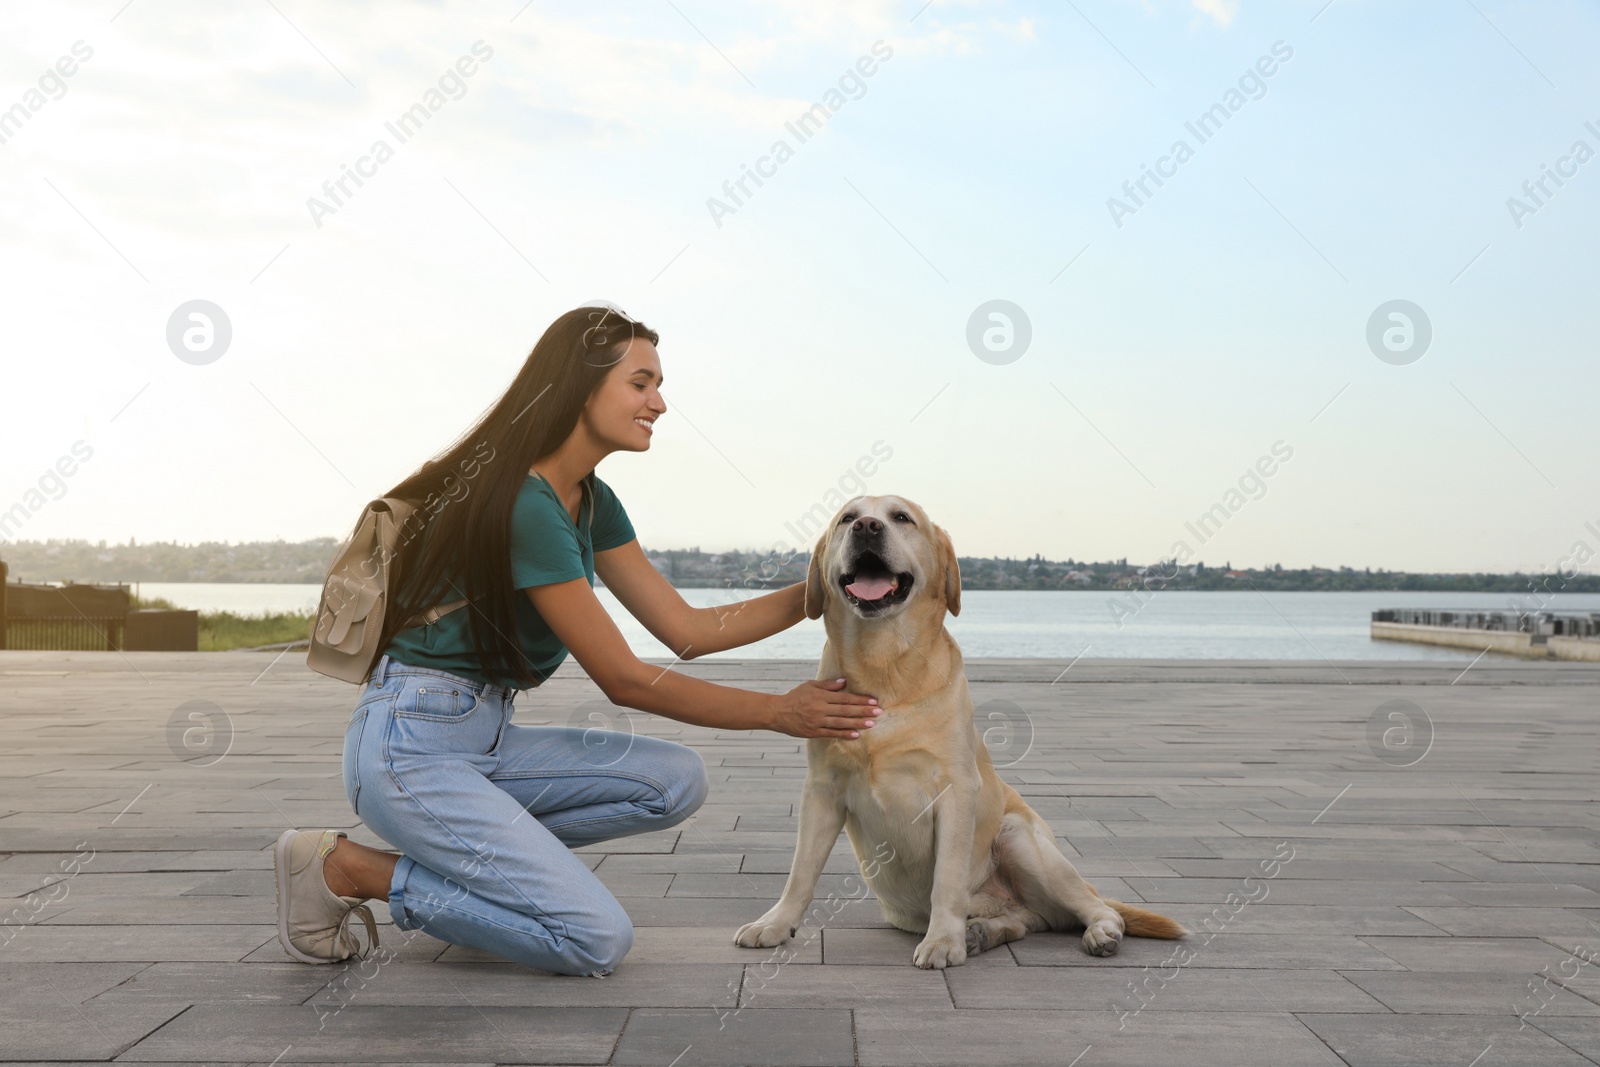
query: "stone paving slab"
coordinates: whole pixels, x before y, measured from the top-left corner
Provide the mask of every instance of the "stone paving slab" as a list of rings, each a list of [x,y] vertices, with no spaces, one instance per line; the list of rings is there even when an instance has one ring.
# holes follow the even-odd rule
[[[681,927],[714,928],[719,936],[725,932],[729,940],[737,926],[757,918],[771,905],[771,900],[759,901],[753,898],[732,902],[724,898],[701,898],[671,897],[660,899],[618,896],[635,927]],[[838,900],[839,908],[828,917],[829,928],[890,928],[873,898]]]
[[[1325,1067],[1330,1061],[1328,1048],[1294,1016],[1271,1013],[1264,1004],[1256,1011],[1204,1014],[1192,1012],[1145,1013],[1131,1019],[1121,1030],[1116,1012],[1065,1007],[1049,1011],[1007,1010],[857,1012],[857,1037],[861,1064],[871,1067],[956,1067],[997,1062],[1018,1067],[1088,1067],[1093,1064],[1139,1067],[1170,1063],[1194,1067],[1236,1067],[1243,1063],[1280,1065],[1284,1067]]]
[[[298,655],[0,652],[0,919],[0,1062],[543,1064],[1076,1064],[1600,1064],[1600,939],[1600,664],[1325,663],[1078,661],[986,660],[966,664],[975,701],[1006,699],[1022,709],[1029,743],[1000,771],[1051,824],[1064,853],[1106,894],[1153,905],[1196,929],[1179,964],[1173,943],[1128,938],[1118,957],[1087,957],[1075,932],[1039,933],[938,973],[910,966],[918,936],[891,928],[859,883],[847,841],[832,850],[818,892],[852,898],[822,927],[802,927],[791,959],[732,945],[732,930],[763,913],[780,892],[792,853],[805,749],[795,738],[704,729],[634,714],[635,729],[694,746],[707,761],[713,793],[684,825],[578,850],[635,921],[635,949],[608,979],[551,976],[392,925],[383,901],[373,901],[386,961],[313,967],[287,960],[274,938],[270,844],[286,825],[348,827],[353,839],[383,846],[347,809],[339,767],[341,736],[356,690],[307,671]],[[674,668],[742,687],[780,693],[813,676],[810,663],[717,659]],[[599,691],[571,662],[536,693],[519,698],[518,723],[557,723]],[[1426,713],[1431,744],[1412,755],[1372,747],[1368,729],[1397,698]],[[216,748],[196,753],[169,743],[168,721],[191,699],[211,702]],[[1269,878],[1259,865],[1280,847],[1294,852]]]
[[[336,979],[343,966],[313,967],[287,960],[276,963],[245,968],[232,961],[223,963],[162,963],[125,965],[136,972],[82,1003],[99,1007],[141,1004],[162,1004],[183,1007],[197,1003],[229,1003],[239,1005],[302,1005]]]
[[[1304,1013],[1298,1018],[1345,1062],[1355,1067],[1387,1067],[1405,1065],[1432,1067],[1442,1064],[1502,1063],[1531,1067],[1582,1067],[1594,1062],[1573,1048],[1573,1043],[1582,1043],[1582,1032],[1572,1035],[1575,1041],[1564,1041],[1545,1030],[1552,1020],[1541,1020],[1522,1030],[1499,1019],[1413,1014],[1391,1016],[1319,1014]]]
[[[1600,864],[1529,863],[1498,862],[1487,859],[1477,862],[1452,862],[1452,866],[1469,879],[1484,882],[1517,882],[1554,885],[1574,885],[1600,892]]]
[[[948,975],[951,995],[958,1009],[1055,1009],[1064,1007],[1149,1012],[1261,1012],[1263,1005],[1257,986],[1268,991],[1274,1006],[1284,1011],[1390,1012],[1394,1010],[1363,988],[1357,978],[1374,972],[1341,973],[1333,970],[1257,969],[1215,969],[1197,966],[1164,978],[1158,971],[1154,982],[1145,974],[1126,975],[1121,983],[1109,984],[1100,972],[1087,969],[1021,967],[994,972],[955,970]]]
[[[403,1060],[422,1052],[448,1053],[450,1058],[509,1063],[605,1063],[630,1011],[622,1008],[478,1006],[459,996],[452,1002],[391,1006],[352,1005],[326,1016],[326,1025],[317,1030],[318,1014],[308,1007],[259,1006],[244,1011],[232,1005],[198,1004],[181,1013],[119,1058],[128,1061],[167,1060],[179,1062],[217,1059],[268,1062],[366,1063]]]
[[[639,1009],[632,1012],[611,1063],[655,1067],[675,1061],[712,1065],[768,1064],[780,1067],[849,1067],[856,1062],[852,1028],[852,1012],[845,1009],[748,1008],[727,1016],[705,1010]]]
[[[1545,1033],[1593,1061],[1600,1062],[1600,1027],[1585,1019],[1573,1019],[1547,1015],[1532,1019],[1530,1025]]]
[[[7,1059],[66,1058],[107,1060],[131,1048],[188,1009],[187,1005],[153,1004],[94,1007],[69,1004],[58,998],[53,1005],[7,1004],[0,1012],[0,1044]]]
[[[943,974],[911,967],[850,964],[830,961],[824,967],[778,967],[756,965],[748,969],[739,992],[739,1008],[771,1007],[869,1009],[891,1011],[913,1007],[943,1010],[955,1008]],[[1015,961],[1004,959],[1009,967]]]
[[[379,1005],[446,1004],[463,997],[479,1006],[674,1007],[731,1009],[737,1005],[745,964],[649,963],[634,961],[601,981],[538,972],[488,957],[458,955],[433,967],[398,968],[374,978],[359,966],[339,968],[351,977],[331,976],[315,993],[296,1002],[329,1010],[348,1003]],[[822,970],[796,967],[790,971]]]
[[[1541,937],[1571,936],[1580,938],[1600,933],[1600,908],[1574,909],[1519,907],[1496,908],[1486,907],[1411,907],[1404,910],[1450,934],[1462,936],[1498,936],[1508,929],[1527,930]],[[1398,931],[1387,930],[1372,932],[1393,933]]]
[[[69,1004],[79,1004],[126,981],[152,965],[145,963],[55,963],[20,964],[5,957],[0,964],[0,1005],[15,1005],[31,997],[48,1006],[58,1006],[64,997]]]
[[[759,950],[743,949],[732,942],[732,934],[736,926],[731,924],[715,928],[636,927],[634,943],[626,960],[636,963],[670,964],[679,963],[724,963],[742,966],[755,964],[773,954],[773,949]],[[822,962],[820,939],[803,944],[798,938],[784,948],[795,950],[790,963],[802,965]],[[439,959],[444,962],[491,958],[480,950],[451,945]]]
[[[79,961],[84,962],[142,961],[234,961],[276,937],[274,925],[106,925],[36,924],[21,929],[16,937],[5,946],[6,959],[15,962]]]
[[[1346,972],[1343,977],[1396,1013],[1488,1015],[1538,1010],[1542,1015],[1600,1017],[1600,1005],[1552,984],[1530,996],[1530,983],[1542,984],[1539,977],[1517,973],[1423,973],[1407,972]]]
[[[1568,953],[1536,937],[1501,936],[1492,938],[1369,936],[1360,939],[1409,970],[1423,972],[1506,970],[1521,973],[1537,973],[1547,966],[1554,971],[1568,958]]]
[[[1361,905],[1384,906],[1457,906],[1465,902],[1454,887],[1470,884],[1390,881],[1319,881],[1279,879],[1272,883],[1266,901],[1274,906],[1320,905],[1327,906]],[[1242,881],[1233,879],[1183,878],[1129,878],[1126,883],[1142,902],[1214,905],[1223,903],[1230,893],[1240,893]],[[1568,886],[1567,893],[1583,893],[1579,887]]]
[[[1403,966],[1371,943],[1375,940],[1348,934],[1251,934],[1235,932],[1229,925],[1217,922],[1214,935],[1198,922],[1193,925],[1196,935],[1183,946],[1196,956],[1193,965],[1209,968],[1278,968],[1301,969],[1324,967],[1346,970],[1401,970]],[[1085,955],[1078,940],[1068,933],[1033,936],[1007,946],[1023,967],[1092,967],[1103,970],[1128,970],[1159,967],[1174,954],[1172,943],[1140,939],[1126,939],[1117,956],[1102,960]],[[1176,908],[1173,917],[1185,918]],[[1538,952],[1542,961],[1550,953]]]

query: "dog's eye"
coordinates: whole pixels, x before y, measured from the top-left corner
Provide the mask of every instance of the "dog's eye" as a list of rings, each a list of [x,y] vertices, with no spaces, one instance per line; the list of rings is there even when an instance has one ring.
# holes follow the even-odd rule
[[[897,513],[893,516],[896,521],[909,523],[914,522],[907,512],[902,511]]]
[[[848,512],[840,517],[839,524],[842,525],[854,521],[855,517],[854,513]]]

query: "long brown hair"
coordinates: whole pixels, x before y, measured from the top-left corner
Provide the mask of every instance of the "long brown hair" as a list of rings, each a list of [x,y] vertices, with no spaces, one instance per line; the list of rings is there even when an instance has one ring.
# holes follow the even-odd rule
[[[542,334],[506,392],[455,443],[384,494],[419,503],[391,560],[391,588],[400,591],[387,609],[378,648],[385,649],[407,619],[436,604],[467,598],[473,644],[485,676],[523,689],[539,682],[518,643],[514,611],[517,592],[512,586],[510,529],[513,506],[534,462],[556,450],[573,431],[589,397],[623,355],[623,345],[636,336],[657,344],[659,334],[611,307],[582,306],[562,314]]]

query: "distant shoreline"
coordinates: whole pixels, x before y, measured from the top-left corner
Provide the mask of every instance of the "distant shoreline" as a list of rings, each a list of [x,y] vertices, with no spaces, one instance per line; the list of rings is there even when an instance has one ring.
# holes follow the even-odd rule
[[[1258,582],[1254,589],[1242,582],[1230,587],[1188,587],[1172,585],[1160,590],[1152,585],[1148,590],[1133,586],[1076,586],[1069,588],[977,585],[964,580],[962,592],[988,592],[992,591],[1058,593],[1064,592],[1126,594],[1136,591],[1146,595],[1159,591],[1164,593],[1201,592],[1245,592],[1390,593],[1435,592],[1481,593],[1491,595],[1510,593],[1531,597],[1535,595],[1527,584],[1502,586],[1469,585],[1385,586],[1375,585],[1352,588],[1304,587],[1284,584],[1270,585]],[[320,589],[322,582],[200,581],[193,582],[145,579],[118,583],[83,583],[88,584],[121,584],[131,586],[142,584],[178,585],[299,585],[309,589]],[[754,584],[745,587],[738,583],[672,582],[677,589],[729,589],[748,588],[752,593],[784,588],[793,582],[779,582],[766,585]],[[1547,598],[1558,594],[1583,595],[1600,593],[1600,580],[1582,586],[1568,581],[1568,588],[1543,591],[1537,595]],[[605,588],[604,583],[597,578],[595,588]]]
[[[1139,565],[1126,561],[1057,561],[1035,558],[959,557],[964,591],[1088,591],[1143,597],[1155,592],[1242,590],[1264,592],[1460,592],[1511,595],[1539,601],[1560,593],[1600,593],[1600,575],[1581,573],[1412,572],[1331,567],[1286,568],[1277,566],[1237,569],[1228,561],[1219,566],[1197,562],[1182,566],[1171,560]],[[175,583],[319,585],[339,545],[332,537],[299,542],[204,543],[190,546],[167,542],[110,545],[79,540],[20,541],[0,543],[0,559],[8,563],[10,580],[96,584]],[[805,580],[809,554],[801,550],[786,556],[749,551],[705,552],[695,549],[646,550],[647,557],[673,586],[685,589],[776,589]]]

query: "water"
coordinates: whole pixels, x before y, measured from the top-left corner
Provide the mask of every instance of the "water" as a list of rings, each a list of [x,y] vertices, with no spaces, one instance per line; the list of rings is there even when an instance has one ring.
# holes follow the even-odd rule
[[[1442,659],[1471,661],[1476,652],[1369,639],[1371,611],[1390,607],[1507,608],[1511,597],[1504,593],[1304,592],[1165,591],[1154,594],[1137,614],[1122,617],[1120,628],[1107,603],[1126,596],[1109,592],[970,591],[963,594],[963,614],[946,622],[967,658],[1074,658],[1367,660]],[[181,607],[249,613],[314,610],[321,587],[313,585],[141,583],[139,592],[146,597],[165,597]],[[825,638],[821,621],[806,620],[774,637],[714,656],[809,660],[818,658]],[[610,592],[601,587],[598,596],[637,656],[669,658],[672,654],[631,617]],[[687,603],[700,607],[734,602],[735,591],[716,589],[680,589]],[[1600,610],[1600,594],[1557,596],[1545,608],[1575,611]]]
[[[185,583],[139,582],[130,584],[137,596],[147,599],[164,598],[180,608],[204,611],[230,611],[244,615],[258,615],[288,612],[314,613],[318,603],[322,586],[309,584],[232,583]]]

